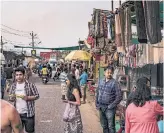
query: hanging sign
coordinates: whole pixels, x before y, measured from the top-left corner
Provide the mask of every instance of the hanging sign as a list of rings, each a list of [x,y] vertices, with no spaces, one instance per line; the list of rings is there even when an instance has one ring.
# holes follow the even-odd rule
[[[36,50],[31,50],[31,56],[36,56]]]

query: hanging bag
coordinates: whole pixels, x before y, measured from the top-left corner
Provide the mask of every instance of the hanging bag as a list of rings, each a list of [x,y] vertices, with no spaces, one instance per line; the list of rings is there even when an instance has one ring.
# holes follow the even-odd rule
[[[67,102],[66,106],[63,117],[63,121],[68,122],[69,122],[73,121],[76,117],[76,107],[78,106],[68,103]]]

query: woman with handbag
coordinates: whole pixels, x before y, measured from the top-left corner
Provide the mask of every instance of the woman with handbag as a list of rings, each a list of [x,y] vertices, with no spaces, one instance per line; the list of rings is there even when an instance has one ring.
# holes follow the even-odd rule
[[[63,116],[63,120],[66,122],[65,133],[83,133],[83,127],[81,117],[80,111],[78,106],[82,105],[81,104],[81,100],[80,102],[82,96],[81,93],[80,88],[77,81],[75,76],[72,74],[67,75],[68,79],[66,82],[68,88],[67,95],[67,99],[69,100],[64,100],[62,101],[66,103],[66,108]]]

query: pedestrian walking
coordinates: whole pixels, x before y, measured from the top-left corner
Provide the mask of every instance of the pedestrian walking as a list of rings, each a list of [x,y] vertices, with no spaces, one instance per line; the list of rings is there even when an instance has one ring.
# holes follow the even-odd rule
[[[29,80],[30,76],[32,76],[32,74],[29,64],[26,69],[26,73],[25,71],[26,75],[26,79]]]
[[[60,74],[59,78],[61,82],[61,90],[62,98],[60,99],[64,100],[68,99],[67,98],[66,94],[67,96],[67,84],[66,86],[67,77],[68,69],[66,68],[64,68],[64,71]]]
[[[76,66],[75,74],[76,80],[78,81],[78,85],[79,83],[80,75],[79,66]]]
[[[17,110],[20,115],[22,123],[25,128],[25,131],[28,133],[34,133],[35,129],[35,99],[36,101],[39,97],[39,94],[37,89],[35,85],[27,80],[25,80],[25,71],[23,67],[18,67],[20,68],[16,68],[15,73],[15,77],[16,81],[12,84],[9,94],[9,101],[14,102],[14,106],[15,106]]]
[[[67,101],[63,101],[67,103],[63,118],[64,121],[66,121],[65,133],[83,133],[83,127],[82,123],[81,114],[78,106],[82,105],[81,104],[80,100],[81,96],[81,93],[80,88],[74,75],[70,74],[66,77],[68,77],[68,80],[66,81],[68,89],[67,96],[68,100]]]
[[[136,89],[134,92],[132,100],[132,103],[129,104],[126,111],[125,126],[125,132],[128,133],[159,133],[159,131],[157,121],[157,116],[159,115],[163,115],[163,109],[157,101],[152,101],[151,99],[151,95],[150,82],[148,78],[144,77],[140,78],[139,78],[136,83]]]
[[[101,79],[103,80],[99,81],[96,98],[96,106],[99,111],[100,115],[100,119],[101,125],[103,129],[103,133],[115,133],[115,117],[117,105],[119,104],[122,99],[122,95],[120,86],[118,82],[114,79],[112,77],[114,71],[113,67],[109,67],[105,69],[105,74],[104,72],[105,78],[106,79]]]
[[[86,102],[86,95],[87,83],[88,77],[87,70],[86,68],[80,77],[80,87],[82,94],[82,100],[83,98],[82,104],[85,104]]]

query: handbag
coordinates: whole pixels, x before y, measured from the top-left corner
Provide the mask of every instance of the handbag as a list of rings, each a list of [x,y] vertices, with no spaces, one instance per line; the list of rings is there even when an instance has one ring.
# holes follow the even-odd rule
[[[67,102],[66,106],[63,117],[63,121],[68,122],[69,122],[73,121],[76,117],[76,107],[78,106],[68,103]]]

